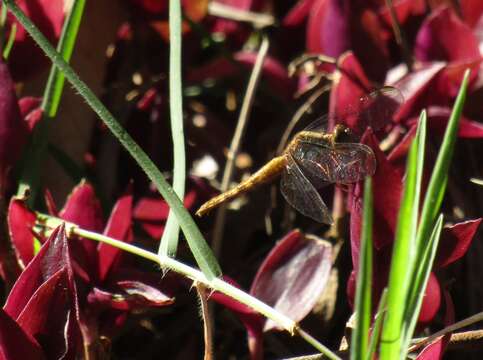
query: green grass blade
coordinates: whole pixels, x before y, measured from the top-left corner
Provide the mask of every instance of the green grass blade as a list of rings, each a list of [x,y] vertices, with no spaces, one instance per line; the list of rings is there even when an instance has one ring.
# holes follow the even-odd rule
[[[72,182],[76,184],[80,182],[86,175],[86,171],[81,167],[73,160],[62,150],[53,144],[48,144],[48,150],[49,154],[59,165],[69,177],[72,181]]]
[[[369,176],[365,181],[364,186],[364,194],[363,217],[361,236],[361,250],[357,280],[357,284],[355,300],[355,327],[351,341],[351,359],[364,359],[367,352],[371,313],[372,269],[372,260],[373,254],[372,249],[373,243],[372,239],[373,221],[373,207],[372,180]]]
[[[418,231],[417,238],[418,249],[422,243],[430,237],[436,218],[439,213],[444,194],[446,187],[448,172],[457,136],[458,127],[466,96],[469,74],[468,69],[465,74],[449,120],[441,146],[427,190],[421,214],[421,219]]]
[[[191,251],[198,265],[206,277],[210,279],[221,275],[221,270],[217,261],[202,235],[199,229],[179,198],[161,173],[148,156],[131,137],[95,95],[53,48],[46,39],[20,9],[13,0],[2,0],[39,46],[57,67],[64,73],[65,77],[100,118],[148,176],[176,215],[187,240]]]
[[[70,62],[73,52],[79,30],[85,7],[85,0],[75,0],[64,24],[58,46],[58,51],[66,62]],[[45,91],[43,97],[42,105],[41,106],[47,116],[52,118],[56,116],[63,90],[65,81],[64,75],[58,70],[56,66],[52,66]]]
[[[385,315],[387,304],[387,288],[385,288],[382,293],[380,299],[373,326],[373,330],[371,336],[365,360],[369,360],[373,359],[376,351],[378,342],[380,335]]]
[[[388,309],[385,319],[381,337],[380,355],[381,359],[397,359],[401,351],[404,316],[406,308],[411,276],[414,266],[416,247],[416,236],[421,182],[424,159],[424,147],[426,131],[426,114],[423,110],[421,115],[417,133],[410,147],[406,168],[406,173],[401,203],[399,211],[389,278],[388,289]]]
[[[52,65],[42,101],[43,116],[42,120],[38,123],[33,132],[31,141],[25,152],[24,159],[19,182],[18,195],[23,194],[28,187],[30,194],[28,201],[29,205],[33,206],[38,193],[40,172],[40,165],[47,152],[47,148],[49,131],[49,120],[56,116],[64,85],[64,75],[58,70],[56,66]],[[75,0],[72,7],[63,25],[62,31],[57,48],[58,52],[66,62],[70,61],[79,29],[85,5],[85,0]]]
[[[11,50],[12,50],[16,35],[17,30],[17,26],[14,22],[14,24],[12,24],[11,30],[6,44],[5,45],[3,49],[3,54],[2,52],[3,59],[8,60]]]
[[[426,248],[424,255],[420,261],[414,283],[409,296],[407,311],[405,319],[405,332],[403,336],[403,350],[406,351],[409,347],[412,336],[418,319],[428,280],[437,251],[441,232],[443,225],[443,217],[441,214],[437,220]]]
[[[406,325],[404,337],[404,346],[407,347],[411,339],[419,313],[425,288],[431,269],[436,250],[435,248],[439,239],[438,230],[438,223],[442,222],[442,218],[435,224],[441,205],[445,191],[448,177],[449,168],[455,145],[461,115],[466,97],[469,75],[470,73],[468,69],[464,75],[444,136],[427,190],[421,214],[420,224],[417,235],[417,255],[416,262],[418,266],[415,270],[412,279],[413,287],[408,297],[408,304],[405,317]]]
[[[170,115],[174,152],[173,188],[180,199],[184,199],[186,175],[186,165],[185,146],[183,126],[182,92],[181,65],[181,7],[180,0],[170,0],[169,6],[170,62],[169,75],[170,97]],[[177,249],[180,229],[178,221],[174,213],[170,211],[158,251],[159,255],[175,256]]]

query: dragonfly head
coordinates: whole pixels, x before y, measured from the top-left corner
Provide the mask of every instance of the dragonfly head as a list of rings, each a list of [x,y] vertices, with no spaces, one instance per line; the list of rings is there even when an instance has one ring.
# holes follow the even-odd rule
[[[333,142],[336,143],[337,142],[342,143],[355,142],[356,138],[354,132],[349,128],[341,124],[339,124],[335,126],[333,134],[334,134],[333,138]]]

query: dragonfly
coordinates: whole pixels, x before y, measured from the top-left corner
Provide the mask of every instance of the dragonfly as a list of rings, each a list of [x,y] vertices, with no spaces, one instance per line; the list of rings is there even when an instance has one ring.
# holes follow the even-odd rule
[[[376,158],[371,148],[359,142],[346,140],[360,137],[367,126],[371,126],[375,131],[387,124],[399,105],[402,101],[402,96],[396,88],[390,87],[384,87],[360,98],[359,103],[347,110],[343,114],[336,117],[326,116],[318,120],[307,128],[295,134],[280,156],[275,157],[247,179],[233,188],[214,197],[201,206],[195,214],[202,217],[216,207],[252,190],[261,185],[268,183],[281,176],[280,189],[283,196],[288,203],[300,213],[320,223],[332,224],[333,220],[330,211],[317,190],[331,184],[340,184],[344,185],[358,182],[375,173],[376,167]],[[333,130],[329,132],[325,130],[328,122],[334,124]],[[356,124],[351,128],[344,125],[344,121]]]

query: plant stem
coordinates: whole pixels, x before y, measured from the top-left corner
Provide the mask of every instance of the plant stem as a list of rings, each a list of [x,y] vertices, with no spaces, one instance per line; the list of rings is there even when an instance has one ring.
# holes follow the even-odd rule
[[[181,7],[180,0],[170,0],[169,5],[169,23],[170,51],[169,60],[170,64],[169,69],[169,82],[170,116],[173,145],[174,162],[173,175],[173,188],[179,198],[184,200],[186,176],[186,160],[183,121],[182,90],[181,67]],[[178,244],[180,227],[175,214],[170,210],[158,251],[159,256],[164,255],[175,256]]]
[[[242,139],[248,123],[250,111],[252,106],[255,93],[262,71],[263,64],[269,48],[269,41],[267,37],[263,36],[262,41],[248,84],[235,131],[227,156],[227,162],[224,171],[221,187],[222,192],[227,191],[232,177],[235,161],[240,148]],[[226,205],[222,204],[218,210],[215,221],[212,245],[215,254],[219,255],[221,250],[226,211]]]
[[[133,245],[114,239],[107,236],[83,229],[71,224],[71,227],[67,226],[68,233],[77,235],[81,237],[105,243],[115,247],[159,264],[161,268],[165,268],[173,271],[201,284],[214,291],[219,291],[250,307],[278,324],[290,333],[294,334],[296,323],[292,320],[259,300],[219,278],[208,279],[202,272],[167,256],[161,256]]]

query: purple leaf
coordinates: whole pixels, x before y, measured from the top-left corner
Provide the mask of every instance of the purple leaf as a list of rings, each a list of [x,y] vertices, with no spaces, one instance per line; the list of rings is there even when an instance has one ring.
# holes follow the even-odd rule
[[[268,255],[259,269],[251,287],[250,293],[292,319],[297,322],[304,318],[312,309],[328,280],[332,264],[332,249],[330,244],[314,236],[306,236],[295,230],[284,237],[272,250]],[[279,329],[277,325],[268,319],[263,330]]]
[[[149,307],[160,307],[170,305],[174,302],[174,299],[167,296],[158,289],[143,283],[134,281],[121,281],[116,284],[117,292],[103,290],[99,288],[94,287],[92,291],[88,296],[89,303],[94,304],[113,309],[122,310],[130,310]]]

